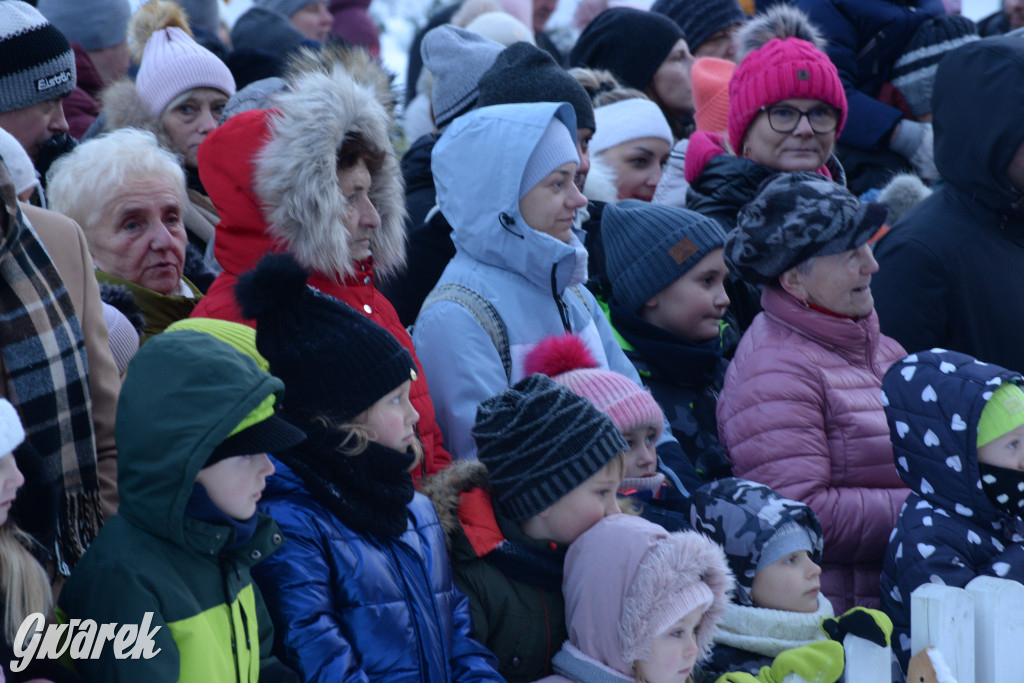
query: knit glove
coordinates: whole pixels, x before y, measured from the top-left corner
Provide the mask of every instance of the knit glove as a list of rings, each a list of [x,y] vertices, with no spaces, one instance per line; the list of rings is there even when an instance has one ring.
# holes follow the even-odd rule
[[[899,124],[898,130],[890,142],[890,149],[906,158],[919,176],[926,181],[933,181],[939,179],[939,174],[934,164],[933,135],[932,123],[923,123],[904,118]]]
[[[845,666],[844,650],[841,644],[828,640],[824,640],[784,651],[777,656],[770,667],[762,667],[757,676],[738,672],[724,674],[715,683],[835,683],[841,676]]]
[[[841,645],[846,635],[851,634],[874,643],[881,647],[889,647],[893,626],[889,617],[881,611],[860,607],[854,607],[839,617],[824,619],[820,627],[830,639]]]

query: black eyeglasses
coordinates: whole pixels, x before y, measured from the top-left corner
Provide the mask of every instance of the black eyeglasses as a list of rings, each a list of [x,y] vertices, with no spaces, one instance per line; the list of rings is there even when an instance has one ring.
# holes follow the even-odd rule
[[[760,106],[760,111],[766,111],[770,127],[776,132],[783,133],[791,133],[797,128],[802,117],[806,117],[813,132],[819,134],[829,133],[836,130],[840,116],[840,110],[827,106],[817,106],[808,111],[803,111],[794,107],[783,105]]]

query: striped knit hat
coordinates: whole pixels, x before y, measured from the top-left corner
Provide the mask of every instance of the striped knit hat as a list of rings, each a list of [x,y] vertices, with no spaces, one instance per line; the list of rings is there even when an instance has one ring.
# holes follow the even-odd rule
[[[39,103],[67,96],[77,87],[74,56],[68,40],[33,7],[19,0],[3,0],[0,4],[0,113],[31,107]]]
[[[649,11],[669,17],[682,29],[691,52],[696,50],[712,36],[719,31],[744,22],[747,18],[737,0],[656,0]]]
[[[495,506],[502,515],[515,522],[521,522],[542,512],[599,471],[612,460],[628,450],[628,446],[610,418],[598,410],[587,400],[543,375],[533,374],[479,404],[472,434],[478,446],[478,458],[487,468]]]
[[[918,117],[931,112],[931,99],[935,77],[939,63],[946,54],[966,43],[980,40],[975,22],[961,15],[943,15],[924,22],[914,33],[903,53],[895,63],[891,79],[892,84],[902,92],[913,115]]]
[[[740,154],[747,129],[763,107],[788,99],[806,98],[820,100],[840,110],[841,114],[836,132],[838,138],[845,123],[847,115],[847,101],[837,70],[826,54],[807,41],[795,38],[777,39],[771,40],[760,48],[749,53],[735,70],[729,85],[730,107],[728,117],[729,141],[735,151]]]

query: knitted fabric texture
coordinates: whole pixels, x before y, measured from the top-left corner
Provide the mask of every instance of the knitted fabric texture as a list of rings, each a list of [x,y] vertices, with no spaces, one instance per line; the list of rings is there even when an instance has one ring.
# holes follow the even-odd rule
[[[847,114],[847,101],[837,70],[826,54],[804,40],[791,38],[787,39],[772,39],[763,46],[747,55],[736,69],[729,85],[730,106],[728,120],[729,139],[733,149],[739,153],[747,130],[761,108],[788,99],[813,99],[822,101],[840,110],[840,117],[836,132],[837,138],[844,127]]]
[[[136,89],[153,116],[159,118],[172,100],[183,93],[196,88],[206,87],[219,90],[229,97],[235,94],[235,81],[228,67],[211,52],[197,43],[179,27],[171,26],[154,32],[147,42],[136,79]]]
[[[456,118],[472,109],[477,103],[479,79],[494,63],[505,46],[469,31],[447,24],[435,28],[425,34],[420,48],[423,64],[435,77],[431,97],[435,125],[441,131]]]
[[[528,374],[541,373],[590,401],[598,410],[609,415],[617,429],[622,432],[642,427],[653,427],[660,438],[664,421],[661,409],[649,391],[620,373],[601,369],[580,337],[572,333],[544,338],[530,352],[523,363]]]
[[[89,2],[74,2],[67,0],[39,0],[37,7],[40,13],[70,41],[76,42],[88,51],[93,51],[123,43],[127,40],[127,29],[131,11],[128,0],[89,0]]]
[[[578,128],[596,129],[594,110],[590,99],[583,87],[559,65],[549,53],[526,42],[519,42],[511,45],[499,54],[492,65],[478,80],[479,91],[477,102],[479,107],[502,104],[550,101],[569,103],[575,110]]]
[[[648,85],[677,42],[684,37],[683,31],[670,19],[665,16],[631,8],[616,7],[603,11],[586,27],[571,50],[569,59],[572,66],[579,66],[610,71],[629,87],[642,90]]]
[[[729,97],[729,83],[736,66],[734,62],[713,57],[704,57],[696,60],[691,70],[691,83],[695,107],[695,120],[697,129],[713,133],[724,133],[728,127]]]
[[[526,163],[520,185],[518,198],[521,199],[548,175],[556,169],[569,162],[579,164],[579,157],[576,150],[576,142],[575,131],[570,132],[558,118],[552,118]]]
[[[42,102],[65,97],[73,91],[77,84],[74,56],[67,38],[44,18],[35,8],[19,0],[6,0],[0,3],[0,113],[26,108]]]
[[[610,148],[627,141],[651,137],[666,140],[670,146],[674,143],[669,124],[661,110],[654,102],[644,98],[632,98],[599,107],[594,112],[597,128],[590,144],[590,154],[598,154]]]
[[[715,33],[746,21],[747,17],[736,0],[656,0],[649,11],[667,16],[677,24],[683,32],[692,53]]]
[[[932,112],[931,100],[935,77],[939,63],[947,53],[969,42],[979,40],[975,23],[962,15],[943,15],[926,21],[919,26],[908,43],[903,53],[895,63],[891,80],[892,84],[902,92],[914,116],[918,117]]]
[[[478,458],[487,467],[495,505],[501,514],[515,522],[523,521],[545,510],[629,448],[609,417],[599,411],[588,401],[545,376],[534,374],[479,404],[472,434],[477,444]]]
[[[8,400],[0,397],[0,458],[4,457],[9,454],[25,440],[25,432],[15,408]]]
[[[795,523],[789,523],[779,528],[769,539],[762,548],[761,555],[754,571],[760,571],[793,552],[806,551],[810,554],[814,552],[814,544],[807,530]]]
[[[983,409],[977,426],[977,447],[981,447],[1017,428],[1024,425],[1024,393],[1016,384],[1006,383],[995,390]]]
[[[9,173],[14,184],[15,192],[19,195],[25,191],[34,187],[41,191],[41,186],[37,172],[26,150],[16,138],[4,129],[0,127],[0,156]]]
[[[762,183],[757,196],[740,210],[735,228],[728,233],[724,249],[724,260],[731,272],[751,284],[770,284],[786,271],[814,257],[835,254],[857,248],[868,241],[884,223],[887,212],[885,205],[872,202],[862,202],[842,186],[816,173],[802,172],[776,174]]]
[[[389,332],[349,306],[306,285],[308,274],[289,254],[266,255],[254,270],[240,276],[235,292],[244,317],[257,321],[256,345],[259,351],[270,363],[271,372],[284,381],[289,391],[280,411],[291,419],[323,414],[341,422],[350,420],[369,408],[379,399],[416,375],[412,357]]]
[[[602,220],[602,231],[607,273],[617,302],[635,311],[653,296],[685,274],[711,251],[723,247],[727,235],[717,221],[687,209],[629,199],[606,206]]]

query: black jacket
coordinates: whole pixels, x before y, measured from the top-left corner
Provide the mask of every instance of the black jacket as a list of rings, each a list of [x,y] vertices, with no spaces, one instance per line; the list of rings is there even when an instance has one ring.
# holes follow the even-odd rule
[[[1024,367],[1024,289],[1016,285],[1024,258],[1024,194],[1010,183],[1006,168],[1024,139],[1019,113],[1024,110],[1024,90],[1018,86],[1024,75],[1024,42],[1014,38],[998,37],[977,42],[950,53],[937,70],[934,94],[935,162],[946,183],[907,214],[877,246],[875,256],[881,266],[872,283],[882,332],[895,338],[910,352],[937,347],[957,350],[1020,372]]]

